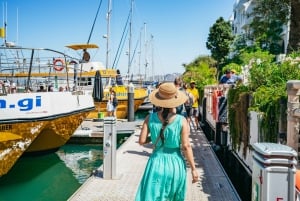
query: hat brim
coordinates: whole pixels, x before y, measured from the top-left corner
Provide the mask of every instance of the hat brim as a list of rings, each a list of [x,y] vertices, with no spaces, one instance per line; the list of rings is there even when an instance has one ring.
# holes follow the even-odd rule
[[[185,94],[181,91],[178,90],[176,97],[165,99],[161,98],[158,93],[159,89],[155,89],[157,90],[152,91],[149,97],[150,102],[156,106],[162,107],[165,108],[174,108],[186,102],[187,98],[186,94]]]

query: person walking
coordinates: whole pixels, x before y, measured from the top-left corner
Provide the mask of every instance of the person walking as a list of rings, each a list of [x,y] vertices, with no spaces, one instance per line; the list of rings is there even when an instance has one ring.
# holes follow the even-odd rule
[[[186,102],[184,104],[185,109],[186,113],[186,118],[188,122],[188,125],[190,125],[190,123],[192,115],[192,106],[194,102],[194,96],[188,91],[188,87],[187,83],[183,83],[183,87],[181,87],[185,90],[184,91],[188,98]]]
[[[176,107],[186,101],[187,97],[184,93],[178,90],[173,83],[163,83],[148,96],[151,103],[162,108],[159,112],[150,113],[146,118],[143,124],[139,138],[139,144],[143,145],[151,141],[153,145],[153,152],[149,158],[142,178],[141,180],[136,194],[135,201],[152,201],[157,200],[182,201],[185,199],[186,191],[186,163],[181,151],[182,150],[191,169],[192,179],[192,183],[198,182],[199,176],[195,166],[192,148],[190,143],[189,136],[190,130],[186,119],[181,115],[176,114]],[[150,140],[148,136],[150,133]]]
[[[180,77],[176,77],[174,80],[174,84],[177,89],[181,91],[185,91],[184,90],[182,86],[183,82],[181,78]],[[187,118],[187,114],[185,109],[184,104],[182,104],[176,107],[176,114],[178,114],[182,115]]]
[[[116,110],[117,106],[116,102],[117,98],[116,100],[116,94],[114,90],[112,89],[114,88],[110,88],[110,89],[109,93],[110,92],[108,101],[107,102],[107,116],[112,116],[116,117]]]
[[[193,95],[194,99],[193,105],[192,106],[192,110],[191,112],[192,116],[191,120],[193,121],[193,118],[197,129],[198,131],[200,128],[200,124],[198,119],[199,113],[199,99],[200,99],[198,90],[195,85],[196,85],[195,81],[193,80],[191,80],[190,83],[190,88],[186,90],[189,92]]]

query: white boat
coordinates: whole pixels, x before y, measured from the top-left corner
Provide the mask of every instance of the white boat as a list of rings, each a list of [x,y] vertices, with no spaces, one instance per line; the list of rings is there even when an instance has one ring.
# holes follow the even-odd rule
[[[91,95],[86,93],[78,88],[74,87],[74,76],[70,76],[65,63],[74,59],[60,52],[48,49],[25,48],[13,46],[2,46],[0,49],[0,176],[6,174],[24,152],[45,152],[57,150],[60,146],[64,145],[82,122],[95,107],[93,99]],[[65,76],[59,76],[63,71]],[[65,83],[64,87],[58,84]]]

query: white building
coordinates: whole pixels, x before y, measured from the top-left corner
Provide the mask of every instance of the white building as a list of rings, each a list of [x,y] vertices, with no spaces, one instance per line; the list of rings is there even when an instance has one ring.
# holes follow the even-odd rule
[[[242,35],[248,38],[250,37],[248,37],[251,32],[250,26],[249,26],[252,20],[251,14],[255,5],[256,0],[236,0],[236,3],[234,4],[233,13],[231,20],[233,32],[234,35]],[[283,31],[281,35],[282,40],[282,44],[284,48],[284,52],[286,55],[289,37],[289,23],[283,27]],[[252,42],[250,40],[246,42],[250,46]]]

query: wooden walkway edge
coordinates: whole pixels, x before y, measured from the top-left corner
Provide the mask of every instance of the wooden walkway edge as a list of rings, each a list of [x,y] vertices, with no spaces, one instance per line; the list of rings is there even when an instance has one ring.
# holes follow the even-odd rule
[[[151,146],[141,146],[137,143],[140,130],[136,129],[134,134],[132,134],[122,146],[117,150],[116,165],[117,179],[111,180],[106,180],[101,176],[103,171],[102,166],[98,169],[96,176],[92,176],[67,200],[72,201],[133,201],[148,158],[152,151]],[[187,170],[188,185],[186,201],[239,201],[240,199],[238,195],[226,174],[202,131],[191,129],[191,134],[190,136],[193,147],[194,155],[197,169],[200,175],[200,181],[192,185],[191,178],[190,169]]]

